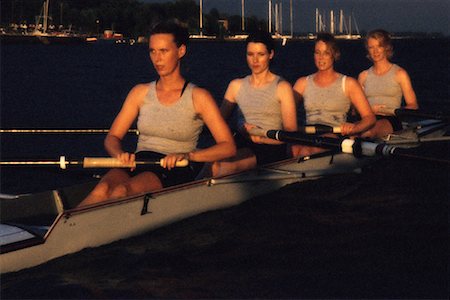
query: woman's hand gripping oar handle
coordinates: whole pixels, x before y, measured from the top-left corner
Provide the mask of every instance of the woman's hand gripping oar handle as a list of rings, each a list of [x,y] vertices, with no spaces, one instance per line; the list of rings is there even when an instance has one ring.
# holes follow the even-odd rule
[[[87,157],[83,159],[83,168],[133,168],[137,165],[162,165],[163,159],[156,161],[152,161],[138,160],[131,164],[124,164],[119,160],[115,158],[103,158],[91,157]],[[189,165],[189,161],[185,159],[177,161],[175,167],[185,167]]]

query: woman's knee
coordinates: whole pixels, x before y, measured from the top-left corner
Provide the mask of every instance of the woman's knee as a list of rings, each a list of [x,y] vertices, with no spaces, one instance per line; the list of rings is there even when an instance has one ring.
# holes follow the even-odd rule
[[[110,185],[109,183],[105,181],[103,182],[101,181],[94,187],[90,194],[96,198],[104,198],[109,196],[110,192]]]
[[[221,166],[221,162],[215,161],[217,162],[213,162],[210,166],[210,168],[211,176],[215,177],[219,175],[220,173]]]
[[[131,195],[149,191],[152,191],[163,188],[163,184],[157,175],[151,172],[144,172],[130,179],[125,187],[127,188],[127,195],[129,196]]]
[[[109,194],[109,197],[112,198],[120,198],[128,196],[129,192],[129,188],[124,184],[119,184],[114,187]]]

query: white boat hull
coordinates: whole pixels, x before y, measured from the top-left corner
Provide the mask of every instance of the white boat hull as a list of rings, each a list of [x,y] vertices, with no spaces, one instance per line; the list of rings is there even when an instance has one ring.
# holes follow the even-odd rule
[[[139,195],[124,199],[107,201],[97,205],[71,209],[61,208],[53,223],[40,241],[30,239],[35,244],[30,246],[26,241],[18,241],[11,247],[13,251],[8,251],[8,245],[5,246],[0,257],[1,272],[5,273],[35,266],[64,255],[77,252],[83,249],[107,244],[122,239],[138,235],[162,226],[205,212],[235,206],[251,198],[274,191],[288,184],[317,178],[324,175],[357,171],[371,159],[357,159],[347,154],[336,154],[336,155],[307,160],[299,163],[295,160],[289,160],[266,169],[252,171],[213,180],[203,180],[177,187],[164,189],[150,194]],[[61,202],[60,196],[53,190],[54,202]],[[16,199],[2,199],[2,201],[22,201],[20,197]],[[148,198],[148,205],[144,204]],[[55,207],[61,206],[55,203]]]

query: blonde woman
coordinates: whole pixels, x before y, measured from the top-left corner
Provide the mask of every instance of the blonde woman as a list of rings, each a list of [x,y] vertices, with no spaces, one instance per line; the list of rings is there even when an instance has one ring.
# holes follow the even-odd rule
[[[382,137],[386,135],[402,128],[401,122],[393,113],[394,110],[402,106],[402,97],[407,105],[403,106],[408,109],[418,109],[418,103],[408,74],[404,69],[390,61],[393,55],[393,48],[390,34],[384,30],[379,29],[370,32],[366,38],[365,43],[368,54],[368,58],[373,62],[373,66],[359,74],[358,80],[363,87],[364,90],[372,109],[376,115],[377,121],[374,127],[363,134],[366,137]]]

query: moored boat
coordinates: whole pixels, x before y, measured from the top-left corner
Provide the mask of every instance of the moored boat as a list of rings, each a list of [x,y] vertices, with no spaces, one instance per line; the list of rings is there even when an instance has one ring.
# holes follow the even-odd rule
[[[110,200],[94,205],[82,207],[76,207],[90,191],[96,182],[33,194],[6,197],[0,196],[1,215],[0,236],[1,253],[0,258],[1,273],[5,273],[35,266],[64,255],[77,252],[85,248],[99,246],[140,234],[159,227],[208,211],[234,206],[254,197],[274,191],[288,184],[309,180],[332,174],[342,174],[359,171],[365,166],[376,161],[379,157],[362,157],[358,158],[353,155],[332,150],[309,157],[290,159],[261,167],[257,169],[223,177],[202,180],[121,199]],[[412,128],[391,136],[386,142],[389,145],[416,146],[420,139],[435,136],[441,136],[445,130],[443,122],[428,121],[420,123]]]

